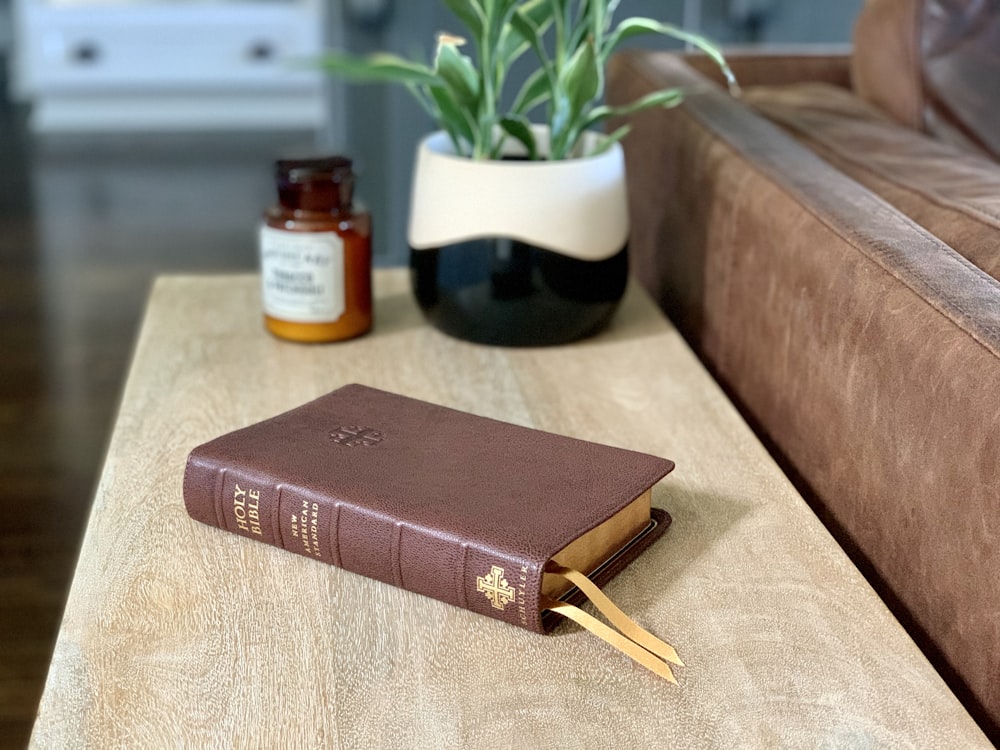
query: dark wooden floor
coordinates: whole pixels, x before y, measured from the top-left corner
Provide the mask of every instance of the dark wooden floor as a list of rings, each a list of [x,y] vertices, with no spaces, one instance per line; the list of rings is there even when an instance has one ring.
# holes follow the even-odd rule
[[[271,162],[278,156],[308,152],[312,145],[308,136],[248,134],[200,136],[31,138],[25,127],[25,112],[0,98],[0,747],[23,748],[29,736],[93,492],[150,282],[159,272],[252,269],[256,266],[255,230],[260,210],[271,200]]]

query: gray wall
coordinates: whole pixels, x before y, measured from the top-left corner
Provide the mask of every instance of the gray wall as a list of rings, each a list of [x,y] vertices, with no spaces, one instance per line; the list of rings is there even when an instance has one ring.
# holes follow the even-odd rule
[[[12,4],[11,0],[0,0],[0,56],[5,55],[9,50],[12,40]]]

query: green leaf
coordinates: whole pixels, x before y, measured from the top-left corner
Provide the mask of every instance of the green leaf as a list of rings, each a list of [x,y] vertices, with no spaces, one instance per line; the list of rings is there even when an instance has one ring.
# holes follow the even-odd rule
[[[484,46],[488,44],[490,48],[494,50],[498,48],[503,30],[509,23],[517,8],[518,0],[486,0],[487,37],[484,41]]]
[[[555,56],[557,67],[561,67],[567,57],[569,49],[566,36],[568,23],[567,16],[567,0],[549,0],[550,12],[554,22],[555,30]]]
[[[528,153],[528,158],[535,161],[538,157],[537,152],[537,145],[527,117],[508,115],[500,119],[500,125],[506,133],[513,137],[524,145]]]
[[[518,4],[519,0],[484,0],[485,13],[487,17],[498,18],[502,21],[505,19],[501,18],[512,8]]]
[[[456,102],[451,91],[445,88],[435,88],[430,90],[430,94],[439,112],[439,120],[443,128],[448,131],[460,154],[469,155],[461,146],[462,141],[471,145],[474,153],[477,148],[477,133],[475,125],[466,109],[459,106]]]
[[[575,20],[571,18],[570,33],[568,37],[568,49],[575,50],[588,38],[595,40],[602,38],[599,29],[600,20],[603,16],[604,0],[580,0]]]
[[[604,136],[590,154],[592,156],[596,156],[606,152],[616,143],[621,141],[631,130],[631,125],[625,125]]]
[[[550,126],[554,137],[559,133],[565,131],[569,125],[569,121],[571,116],[571,106],[568,95],[562,88],[556,88],[552,93],[551,97],[550,122]]]
[[[442,86],[442,80],[427,66],[409,61],[389,53],[379,53],[365,57],[333,52],[328,52],[316,59],[315,64],[325,71],[339,75],[349,80],[365,82],[386,82],[406,84],[421,84],[429,86]]]
[[[705,37],[684,30],[675,26],[659,22],[653,19],[636,17],[624,20],[609,37],[606,45],[601,51],[602,64],[606,62],[611,53],[624,41],[633,37],[646,34],[654,34],[671,37],[679,41],[693,45],[710,57],[721,69],[731,90],[736,91],[738,87],[735,77],[725,60],[720,49]]]
[[[568,20],[569,0],[549,0],[552,15],[560,22],[564,22]]]
[[[595,0],[591,18],[591,26],[595,39],[604,39],[611,25],[615,13],[621,0]]]
[[[560,74],[559,84],[567,94],[570,108],[571,117],[575,118],[583,110],[586,105],[598,95],[600,88],[602,71],[599,66],[593,43],[589,40],[579,47]]]
[[[657,34],[669,36],[676,38],[672,32],[667,30],[666,25],[654,19],[638,17],[624,19],[608,37],[606,50],[601,51],[609,54],[619,47],[623,42],[636,36],[647,34]]]
[[[586,8],[589,30],[595,39],[600,38],[603,34],[606,27],[606,18],[608,11],[607,3],[600,1],[587,0],[586,4]]]
[[[545,69],[538,68],[524,82],[511,107],[511,111],[515,114],[526,114],[535,107],[549,99],[551,94],[550,80]]]
[[[529,44],[520,34],[515,31],[511,25],[506,25],[502,31],[497,50],[497,64],[502,66],[506,69],[524,53],[529,48]]]
[[[519,5],[517,9],[517,14],[532,22],[533,25],[543,31],[551,25],[553,18],[549,11],[548,0],[528,0]]]
[[[512,15],[510,22],[510,27],[526,42],[537,51],[541,59],[545,56],[545,52],[542,46],[542,30],[532,17],[522,9],[520,9]]]
[[[681,89],[673,88],[658,91],[648,94],[628,104],[616,107],[604,106],[595,107],[584,121],[584,127],[588,128],[608,118],[626,116],[644,110],[656,107],[668,108],[676,106],[683,101],[684,93]]]
[[[446,42],[440,42],[438,48],[435,64],[436,72],[451,90],[458,106],[475,111],[480,93],[480,84],[474,64],[469,57],[461,54],[454,43]]]
[[[569,144],[569,133],[573,126],[571,108],[567,94],[561,89],[555,89],[552,94],[549,121],[551,133],[549,158],[555,160],[564,158]]]
[[[444,0],[445,4],[470,32],[474,39],[480,39],[485,23],[485,19],[482,6],[477,3],[470,0]]]
[[[543,38],[547,24],[543,27],[537,24],[531,11],[533,7],[536,13],[539,6],[546,11],[548,6],[540,4],[536,5],[528,3],[511,16],[510,27],[533,48],[540,68],[549,78],[551,86],[555,85],[556,78],[553,66],[548,57]]]
[[[498,60],[508,68],[529,48],[535,46],[538,40],[542,39],[546,30],[552,22],[547,5],[547,0],[529,0],[518,5],[508,24],[504,27],[501,37],[498,50]],[[525,21],[531,26],[525,27]]]

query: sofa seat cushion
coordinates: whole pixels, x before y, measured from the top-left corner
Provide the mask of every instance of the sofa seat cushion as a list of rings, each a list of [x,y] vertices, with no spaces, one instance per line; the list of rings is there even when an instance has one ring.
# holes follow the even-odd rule
[[[825,84],[803,84],[791,86],[749,88],[743,93],[748,103],[770,120],[779,125],[842,172],[870,189],[988,274],[1000,281],[1000,164],[903,127],[847,90]]]
[[[860,95],[909,127],[928,132],[941,139],[979,149],[1000,160],[1000,42],[1000,0],[868,0],[855,23],[852,68],[853,85]]]

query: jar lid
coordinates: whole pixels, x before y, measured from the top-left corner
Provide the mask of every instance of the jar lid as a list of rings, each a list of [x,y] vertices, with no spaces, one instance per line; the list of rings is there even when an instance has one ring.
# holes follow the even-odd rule
[[[338,182],[352,175],[352,160],[347,157],[337,155],[325,157],[302,159],[285,159],[276,161],[276,175],[279,180],[295,183],[302,183],[320,181],[329,181]]]
[[[303,159],[286,159],[275,161],[275,171],[279,201],[289,209],[326,212],[350,208],[352,204],[354,177],[351,158],[336,155],[332,156]]]

